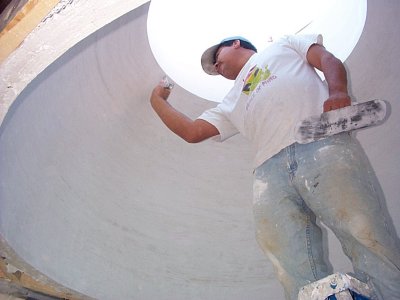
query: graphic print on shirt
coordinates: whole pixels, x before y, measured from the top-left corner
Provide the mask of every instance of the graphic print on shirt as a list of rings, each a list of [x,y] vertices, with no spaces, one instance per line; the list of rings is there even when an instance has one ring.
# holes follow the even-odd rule
[[[255,95],[260,88],[278,77],[274,75],[271,76],[271,72],[268,68],[268,64],[262,69],[256,66],[252,67],[249,72],[245,79],[244,84],[242,91],[242,92],[248,96],[257,88],[256,93],[251,95],[251,96],[248,100],[246,105],[246,109],[247,111],[250,105],[250,104],[254,98]]]

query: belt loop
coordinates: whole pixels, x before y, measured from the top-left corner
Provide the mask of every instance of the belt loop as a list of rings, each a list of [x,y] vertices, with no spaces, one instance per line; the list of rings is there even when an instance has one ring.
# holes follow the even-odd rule
[[[296,145],[292,144],[285,148],[286,152],[287,166],[287,170],[289,174],[290,180],[291,182],[293,179],[298,165],[296,160],[295,153],[295,146]]]

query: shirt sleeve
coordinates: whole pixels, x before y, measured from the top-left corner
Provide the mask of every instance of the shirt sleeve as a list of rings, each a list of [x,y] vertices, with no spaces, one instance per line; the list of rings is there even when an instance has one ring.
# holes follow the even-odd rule
[[[323,36],[320,34],[306,34],[302,35],[291,35],[285,36],[285,40],[289,45],[291,47],[297,52],[298,52],[304,61],[307,61],[307,58],[306,58],[308,50],[313,44],[316,44],[323,45]]]
[[[210,123],[216,127],[220,134],[212,139],[216,140],[214,141],[222,142],[227,139],[237,134],[238,132],[237,128],[236,128],[226,116],[223,111],[220,105],[205,111],[198,118],[206,121]]]

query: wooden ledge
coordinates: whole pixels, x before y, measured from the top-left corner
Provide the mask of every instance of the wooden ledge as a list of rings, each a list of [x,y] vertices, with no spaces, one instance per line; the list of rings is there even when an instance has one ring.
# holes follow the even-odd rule
[[[19,12],[9,22],[0,33],[0,63],[4,61],[24,40],[32,30],[36,28],[41,21],[47,16],[59,1],[60,0],[28,0],[25,5],[23,5]],[[12,5],[13,3],[8,4]]]

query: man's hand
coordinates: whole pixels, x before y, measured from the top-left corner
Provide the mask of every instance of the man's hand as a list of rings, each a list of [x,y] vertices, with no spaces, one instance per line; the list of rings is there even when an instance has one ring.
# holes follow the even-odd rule
[[[171,92],[171,89],[164,87],[161,82],[153,89],[152,96],[160,97],[166,101],[168,98]]]
[[[167,100],[171,92],[172,87],[168,86],[166,88],[164,82],[161,81],[153,90],[150,98],[150,102],[154,110],[167,127],[173,132],[189,143],[197,143],[219,134],[219,132],[215,126],[204,120],[199,119],[193,120],[173,107],[171,105]]]
[[[325,112],[341,108],[352,105],[351,104],[351,99],[347,93],[337,93],[339,94],[332,95],[325,101],[323,107],[323,111]]]

